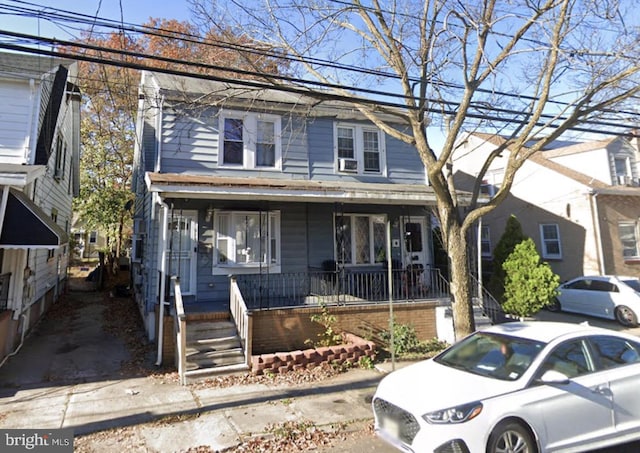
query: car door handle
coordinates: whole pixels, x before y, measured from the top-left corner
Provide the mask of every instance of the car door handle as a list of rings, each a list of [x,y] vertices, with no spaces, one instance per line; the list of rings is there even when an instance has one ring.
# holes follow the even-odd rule
[[[604,384],[600,384],[602,385],[598,385],[593,388],[592,387],[592,392],[595,393],[600,394],[604,396],[611,396],[611,391],[608,385]]]

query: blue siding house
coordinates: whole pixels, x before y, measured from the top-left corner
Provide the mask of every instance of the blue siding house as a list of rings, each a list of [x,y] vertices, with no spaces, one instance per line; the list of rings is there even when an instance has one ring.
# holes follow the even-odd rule
[[[231,285],[237,284],[248,311],[324,304],[378,303],[390,300],[430,299],[442,277],[434,266],[431,210],[435,204],[435,195],[427,183],[425,169],[415,149],[385,134],[351,106],[335,101],[318,101],[301,95],[143,71],[141,78],[133,188],[136,194],[132,265],[135,294],[151,339],[160,335],[159,313],[173,310],[170,305],[159,311],[160,301],[172,302],[175,293],[169,277],[179,278],[181,298],[186,311],[227,314],[232,310]],[[396,275],[389,279],[388,268]]]

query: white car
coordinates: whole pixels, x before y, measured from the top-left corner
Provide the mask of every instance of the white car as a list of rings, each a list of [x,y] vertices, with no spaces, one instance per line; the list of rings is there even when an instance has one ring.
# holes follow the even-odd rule
[[[551,311],[562,311],[578,313],[615,320],[625,326],[637,326],[640,312],[640,281],[637,277],[617,276],[582,276],[564,283],[558,287],[559,293],[553,303],[546,308]]]
[[[496,325],[470,335],[433,358],[393,372],[381,381],[372,402],[376,434],[405,452],[472,453],[585,451],[629,442],[640,438],[640,338],[582,324],[543,322],[516,322]]]

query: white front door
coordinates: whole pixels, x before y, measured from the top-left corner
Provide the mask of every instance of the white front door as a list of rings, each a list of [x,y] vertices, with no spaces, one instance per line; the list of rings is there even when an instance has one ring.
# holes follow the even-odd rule
[[[192,295],[196,293],[197,233],[197,211],[188,211],[174,210],[170,215],[168,222],[168,230],[167,273],[169,276],[176,275],[180,278],[180,288],[183,295]]]

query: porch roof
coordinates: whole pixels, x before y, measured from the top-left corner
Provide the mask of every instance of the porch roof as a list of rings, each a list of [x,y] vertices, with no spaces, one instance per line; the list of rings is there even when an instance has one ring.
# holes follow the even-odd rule
[[[366,204],[378,204],[435,205],[436,199],[433,189],[427,185],[330,181],[293,180],[285,179],[233,177],[168,173],[158,173],[148,172],[145,177],[149,191],[159,193],[164,197],[239,200],[259,200],[305,202],[346,202]],[[459,198],[467,205],[470,198],[467,193],[461,193]]]

